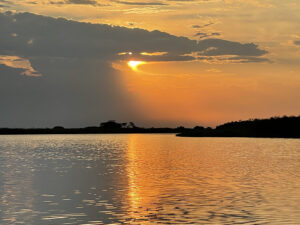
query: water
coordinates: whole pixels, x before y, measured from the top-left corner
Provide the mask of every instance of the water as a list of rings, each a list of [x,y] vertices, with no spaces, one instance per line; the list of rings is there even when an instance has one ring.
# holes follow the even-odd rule
[[[300,224],[300,140],[286,139],[214,138],[180,138],[173,135],[130,134],[128,135],[68,135],[0,136],[0,224],[52,225],[71,224],[240,224]]]

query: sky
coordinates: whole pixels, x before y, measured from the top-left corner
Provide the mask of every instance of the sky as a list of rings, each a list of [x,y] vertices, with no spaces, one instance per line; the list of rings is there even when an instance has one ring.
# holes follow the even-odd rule
[[[256,118],[267,118],[273,116],[300,115],[300,0],[118,0],[0,0],[0,127],[52,127],[58,125],[69,127],[80,127],[98,125],[101,121],[112,120],[127,122],[132,121],[141,126],[168,126],[175,127],[181,125],[192,127],[198,125],[213,127],[224,122]]]

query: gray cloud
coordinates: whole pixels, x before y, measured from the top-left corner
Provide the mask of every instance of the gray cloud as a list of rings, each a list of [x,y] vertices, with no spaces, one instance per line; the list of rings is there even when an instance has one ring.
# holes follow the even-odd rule
[[[199,41],[200,52],[199,55],[210,56],[226,55],[247,56],[260,56],[264,55],[268,52],[267,51],[259,49],[258,46],[252,43],[241,44],[241,43],[229,41],[218,39],[207,39]]]
[[[182,55],[197,50],[197,42],[184,37],[178,37],[159,31],[154,31],[150,32],[142,29],[130,29],[122,27],[84,23],[76,22],[60,18],[58,19],[40,16],[28,13],[16,14],[7,13],[5,14],[0,14],[0,27],[4,34],[0,36],[0,50],[4,56],[12,54],[26,56],[38,56],[92,58],[99,58],[107,60],[111,60],[116,59],[117,53],[129,51],[134,52],[145,52],[165,51],[172,55]],[[13,33],[19,35],[15,38],[10,38]],[[28,44],[29,40],[33,40],[32,44]]]
[[[197,36],[200,38],[206,38],[216,36],[221,36],[221,33],[217,32],[210,33],[202,32],[198,32],[194,35]]]
[[[99,6],[102,4],[99,4],[97,0],[67,0],[63,1],[51,1],[48,3],[58,5],[71,4],[86,5]]]
[[[294,43],[296,45],[300,45],[300,40],[295,40]]]
[[[203,25],[193,25],[192,28],[197,29],[204,28],[210,26],[214,24],[215,23],[211,22]]]
[[[243,57],[229,57],[228,60],[237,61],[235,62],[244,63],[250,63],[265,62],[270,62],[270,60],[266,58],[262,58],[250,56],[245,56]]]
[[[111,63],[117,60],[128,60],[134,58],[149,61],[179,61],[196,60],[190,53],[199,52],[200,57],[228,54],[234,57],[255,57],[261,56],[267,52],[259,49],[255,44],[244,44],[218,39],[207,39],[198,42],[184,37],[179,37],[158,31],[149,31],[141,29],[131,29],[123,27],[76,22],[60,18],[54,18],[25,13],[14,14],[10,12],[0,13],[0,56],[2,56],[2,64],[0,60],[0,104],[2,105],[0,113],[0,127],[8,126],[12,127],[21,126],[53,126],[59,124],[70,127],[77,126],[94,125],[103,120],[112,119],[127,121],[133,120],[137,121],[140,115],[130,109],[137,109],[133,105],[130,95],[123,89],[121,72],[111,67]],[[141,55],[140,52],[167,52],[162,55]],[[132,52],[132,55],[117,55],[121,52]],[[37,74],[42,76],[37,77],[27,76]],[[5,58],[12,61],[4,63]],[[21,65],[19,64],[18,59],[12,56],[19,57]]]
[[[100,6],[105,4],[101,4],[96,0],[65,0],[63,1],[50,1],[50,4],[60,5],[69,4],[87,5]],[[136,1],[129,1],[113,0],[113,2],[120,4],[126,5],[141,6],[160,6],[167,5],[167,4],[162,2],[156,1],[151,1],[147,2],[141,1],[142,2]]]
[[[6,0],[0,0],[0,8],[9,8],[10,7],[9,4],[12,3]]]
[[[223,55],[220,55],[216,56],[200,56],[196,58],[200,61],[218,64],[220,63],[224,64],[222,63],[261,63],[265,62],[270,63],[272,62],[268,59],[263,57],[247,56],[237,56]]]
[[[97,3],[97,1],[95,0],[69,0],[66,2],[73,4],[85,4],[96,5]]]
[[[59,18],[55,18],[40,16],[28,13],[13,14],[9,13],[0,13],[0,26],[2,33],[0,37],[0,53],[3,55],[12,55],[38,57],[38,56],[92,58],[100,58],[106,60],[114,60],[121,56],[116,55],[121,52],[131,52],[135,53],[146,52],[168,52],[168,56],[180,56],[200,51],[200,55],[212,56],[217,55],[258,56],[266,54],[267,52],[258,48],[258,46],[252,43],[242,44],[238,42],[233,42],[220,39],[207,39],[199,41],[189,39],[185,37],[179,37],[155,30],[151,32],[141,29],[130,29],[123,27],[104,25],[77,22]],[[17,37],[11,38],[11,34],[17,34]]]

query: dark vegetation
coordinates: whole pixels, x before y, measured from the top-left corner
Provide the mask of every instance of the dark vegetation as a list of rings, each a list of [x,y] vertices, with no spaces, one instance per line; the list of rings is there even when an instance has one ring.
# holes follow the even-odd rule
[[[125,123],[119,123],[113,120],[101,123],[99,126],[80,128],[65,128],[61,126],[57,126],[53,128],[14,129],[8,128],[0,128],[0,134],[67,134],[79,134],[124,133],[173,133],[183,137],[267,137],[290,138],[300,138],[300,116],[297,117],[293,116],[289,117],[286,116],[282,117],[273,117],[269,119],[252,119],[244,121],[229,122],[216,127],[215,129],[208,127],[197,126],[193,128],[178,127],[176,128],[145,128],[136,126],[133,122]]]
[[[125,123],[119,123],[113,120],[101,123],[100,126],[96,126],[81,128],[65,128],[61,126],[56,126],[53,128],[33,128],[29,129],[17,128],[11,129],[13,128],[0,128],[0,135],[11,134],[86,134],[121,133],[178,133],[183,132],[182,127],[176,128],[149,128],[137,127],[133,122]]]
[[[262,137],[295,138],[300,138],[300,116],[297,117],[293,116],[289,117],[285,116],[283,117],[273,117],[269,119],[252,119],[244,121],[239,121],[226,123],[222,125],[218,126],[214,129],[201,127],[198,126],[192,129],[187,129],[176,136],[195,137]]]

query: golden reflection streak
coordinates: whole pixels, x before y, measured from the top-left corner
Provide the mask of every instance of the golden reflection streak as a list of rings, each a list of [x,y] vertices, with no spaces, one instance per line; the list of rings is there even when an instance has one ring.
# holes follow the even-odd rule
[[[129,190],[128,194],[129,206],[130,206],[129,211],[130,218],[132,218],[131,224],[135,224],[144,225],[149,224],[149,213],[154,211],[152,210],[156,207],[155,205],[159,200],[160,193],[158,188],[155,188],[154,184],[155,184],[154,180],[156,180],[154,172],[148,164],[148,160],[151,161],[156,158],[150,156],[151,153],[146,151],[142,148],[143,143],[148,142],[142,136],[136,135],[130,135],[128,145],[127,157],[129,162],[127,171],[128,175],[128,180]]]
[[[130,208],[130,217],[135,219],[136,215],[134,212],[138,209],[140,205],[142,205],[140,202],[140,192],[139,187],[137,184],[137,180],[138,178],[136,172],[137,172],[136,163],[137,158],[135,145],[136,139],[135,135],[130,135],[129,140],[128,146],[127,157],[129,162],[128,165],[128,169],[127,171],[128,175],[129,193],[128,193]]]
[[[129,215],[133,220],[130,224],[138,224],[142,225],[149,224],[149,221],[154,222],[158,219],[159,215],[162,215],[162,205],[165,205],[164,210],[167,210],[164,198],[173,191],[168,189],[175,186],[170,184],[172,183],[174,174],[171,169],[176,167],[176,165],[171,165],[169,151],[150,151],[152,140],[157,141],[159,145],[165,149],[164,144],[165,144],[161,137],[151,137],[140,135],[129,135],[127,155],[128,163],[127,171],[128,181],[128,195]],[[169,209],[170,213],[173,209]]]

